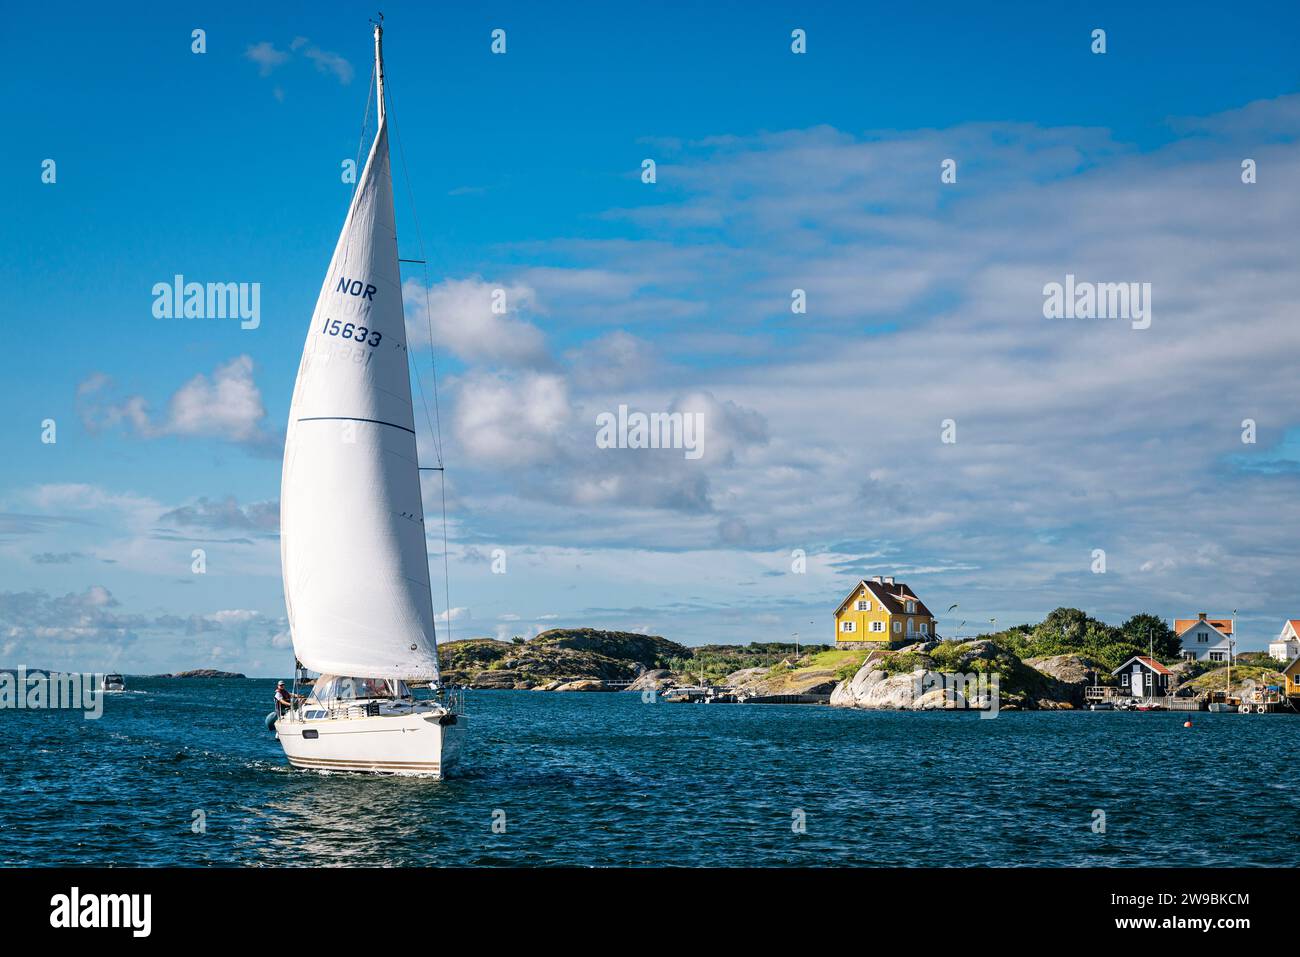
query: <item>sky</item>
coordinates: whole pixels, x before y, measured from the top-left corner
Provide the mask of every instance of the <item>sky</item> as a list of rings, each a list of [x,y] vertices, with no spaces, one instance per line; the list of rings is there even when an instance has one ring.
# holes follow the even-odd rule
[[[1165,618],[1236,614],[1241,650],[1261,649],[1300,608],[1300,316],[1300,55],[1300,9],[1291,4],[861,4],[465,5],[383,4],[400,255],[429,262],[403,267],[414,383],[431,398],[436,367],[446,483],[426,472],[425,505],[440,638],[531,636],[554,626],[651,632],[687,644],[833,640],[833,610],[861,576],[895,574],[940,614],[940,633],[977,634],[1074,606],[1115,624],[1142,610]],[[0,74],[10,133],[0,157],[6,207],[0,230],[3,329],[0,494],[0,665],[155,673],[203,667],[282,676],[293,667],[279,568],[278,501],[283,432],[303,338],[351,194],[344,167],[373,136],[371,7],[316,4],[55,5],[44,20],[0,35]],[[153,286],[185,280],[258,284],[259,320],[156,318]],[[703,451],[598,447],[597,417],[620,409],[700,415]],[[1046,317],[1045,288],[1068,280],[1149,288],[1149,320]],[[433,422],[420,412],[421,457],[436,462]],[[445,490],[449,576],[444,589],[441,502]]]

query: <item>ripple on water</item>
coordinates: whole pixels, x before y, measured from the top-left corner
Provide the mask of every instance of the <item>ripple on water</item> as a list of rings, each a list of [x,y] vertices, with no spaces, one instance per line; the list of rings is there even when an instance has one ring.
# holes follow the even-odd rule
[[[849,712],[816,707],[644,705],[638,696],[515,692],[470,693],[471,736],[465,762],[455,778],[375,777],[291,768],[262,724],[273,681],[153,681],[139,678],[132,693],[110,696],[98,722],[61,712],[9,712],[4,716],[6,739],[24,759],[5,765],[6,800],[0,803],[0,864],[267,866],[283,864],[423,866],[884,865],[1296,865],[1300,851],[1271,837],[1270,820],[1300,817],[1300,797],[1285,783],[1296,720],[1286,715],[1246,722],[1233,715],[1200,715],[1194,733],[1181,728],[1182,718],[1156,714],[1006,714],[987,722],[970,715]],[[1096,809],[1106,811],[1106,833],[1092,831]],[[195,812],[201,812],[206,828],[194,833]]]

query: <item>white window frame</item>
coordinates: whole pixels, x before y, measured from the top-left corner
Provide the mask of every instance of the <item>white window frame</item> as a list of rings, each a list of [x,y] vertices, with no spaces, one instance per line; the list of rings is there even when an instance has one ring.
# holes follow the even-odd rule
[[[856,610],[860,612],[865,611],[871,611],[871,602],[868,600],[858,600],[856,604]]]
[[[841,622],[841,633],[853,633],[855,630],[855,622],[846,620]]]
[[[929,634],[929,622],[920,622],[920,632],[923,634]]]
[[[914,614],[916,610],[916,605],[915,601],[911,600],[907,600],[906,605],[906,612],[909,614]]]
[[[902,624],[903,624],[901,620],[895,620],[893,623],[893,629],[894,633],[898,634],[902,634]]]
[[[885,622],[878,620],[870,622],[870,631],[876,633],[885,632]]]
[[[1127,687],[1130,685],[1130,674],[1126,672],[1121,675],[1121,682],[1122,686]]]

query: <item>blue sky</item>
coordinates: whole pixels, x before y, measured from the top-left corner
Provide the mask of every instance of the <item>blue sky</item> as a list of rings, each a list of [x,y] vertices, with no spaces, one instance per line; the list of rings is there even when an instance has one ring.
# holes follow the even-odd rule
[[[1114,620],[1143,609],[1168,617],[1239,610],[1243,647],[1262,647],[1288,617],[1299,617],[1296,346],[1300,13],[1291,5],[903,5],[669,5],[666,10],[503,4],[474,10],[385,4],[390,100],[428,259],[447,448],[453,636],[530,634],[555,624],[643,629],[688,643],[830,637],[830,612],[858,575],[892,573],[969,623],[1033,621],[1062,603]],[[0,41],[12,138],[0,161],[9,188],[0,257],[9,348],[0,353],[7,414],[0,418],[0,664],[155,671],[206,665],[274,675],[290,663],[277,567],[278,444],[307,323],[350,194],[339,165],[357,153],[370,71],[369,7],[325,3],[298,8],[59,5],[44,32],[10,31]],[[619,407],[704,413],[709,451],[698,463],[670,451],[596,449],[594,415]],[[1045,320],[1041,288],[1069,273],[1097,282],[1152,282],[1154,322],[1139,332],[1126,322]],[[261,283],[261,323],[153,318],[150,288],[180,272],[190,280]],[[420,255],[400,154],[394,158],[402,255]],[[426,325],[421,271],[406,272],[413,340]],[[790,313],[790,289],[808,290],[808,314]],[[487,309],[495,288],[509,293],[506,317]],[[957,159],[957,183],[939,183],[942,159]],[[489,53],[492,29],[506,29],[507,54]],[[1241,183],[1241,159],[1257,160],[1258,183]],[[793,28],[807,30],[808,53],[790,53]],[[657,160],[658,182],[640,182],[642,159]],[[1107,30],[1107,53],[1089,52],[1096,27]],[[957,421],[957,443],[939,441],[945,418]],[[417,350],[416,368],[429,388],[429,352]],[[196,547],[207,549],[207,573],[190,571]],[[206,53],[191,53],[192,29],[206,30]],[[43,420],[56,420],[57,443],[40,442]],[[1240,441],[1245,418],[1257,421],[1257,443]],[[43,160],[56,160],[57,182],[41,182]],[[805,574],[790,571],[796,548],[809,556]],[[506,574],[491,573],[492,550],[506,554]],[[1106,550],[1106,574],[1091,572],[1096,548]]]

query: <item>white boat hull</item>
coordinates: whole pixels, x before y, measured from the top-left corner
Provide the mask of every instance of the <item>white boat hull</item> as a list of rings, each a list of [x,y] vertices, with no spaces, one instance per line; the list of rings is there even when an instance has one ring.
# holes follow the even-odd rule
[[[443,712],[414,712],[405,714],[350,718],[340,717],[302,720],[288,715],[276,721],[276,735],[290,763],[304,769],[426,775],[440,778],[458,762],[467,723],[466,715]]]

